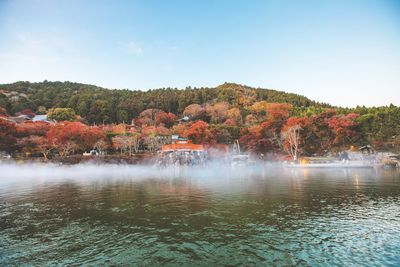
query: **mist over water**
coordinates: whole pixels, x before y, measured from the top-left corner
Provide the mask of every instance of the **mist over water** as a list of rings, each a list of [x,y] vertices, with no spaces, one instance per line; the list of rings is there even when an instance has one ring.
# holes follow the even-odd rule
[[[0,168],[0,265],[100,265],[201,265],[351,265],[400,265],[400,176],[399,171],[389,171],[370,169],[286,169],[276,165],[259,164],[250,168],[232,168],[228,165],[219,165],[191,168],[178,168],[160,169],[143,165],[105,165],[83,164],[66,166],[43,164],[2,164]]]

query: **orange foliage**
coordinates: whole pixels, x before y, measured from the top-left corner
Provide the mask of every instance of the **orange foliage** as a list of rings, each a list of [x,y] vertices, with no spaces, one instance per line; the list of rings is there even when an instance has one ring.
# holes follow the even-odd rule
[[[126,125],[124,124],[119,124],[112,127],[112,133],[117,134],[125,134],[126,132]]]
[[[105,134],[100,128],[96,127],[90,127],[82,123],[78,122],[66,122],[55,125],[51,128],[47,134],[47,137],[58,147],[63,146],[69,143],[73,143],[76,149],[81,150],[91,149],[96,142],[100,139],[105,139]]]
[[[158,113],[157,113],[155,117],[156,119],[156,125],[158,125],[162,124],[167,127],[171,127],[175,122],[177,118],[175,114],[172,113],[160,112]]]
[[[183,112],[184,115],[189,117],[191,120],[195,120],[200,118],[204,115],[205,111],[205,110],[201,105],[197,104],[191,104],[186,107]]]
[[[231,126],[235,126],[236,124],[235,120],[234,120],[230,118],[228,119],[223,123],[226,125]]]
[[[232,108],[227,111],[227,118],[233,120],[235,123],[236,124],[241,122],[242,120],[241,112],[240,112],[239,108],[235,108],[237,107],[233,108]]]
[[[212,105],[207,105],[206,108],[206,113],[210,116],[212,121],[218,123],[219,123],[223,122],[226,118],[228,113],[229,105],[228,103],[224,102],[219,102]]]
[[[175,134],[176,134],[182,137],[186,137],[185,133],[187,130],[187,128],[185,124],[180,124],[182,123],[178,124],[172,127],[172,133]]]
[[[40,136],[44,136],[50,129],[51,125],[48,123],[40,121],[36,122],[29,121],[25,122],[24,122],[17,125],[17,135],[22,137],[25,136],[35,135]]]
[[[289,114],[290,110],[294,107],[290,104],[284,103],[269,103],[267,106],[266,110],[267,112],[268,118],[276,119],[279,118],[285,118],[289,116]]]
[[[212,143],[214,142],[212,134],[209,128],[209,125],[205,122],[200,120],[190,125],[190,127],[186,130],[185,135],[196,143]]]

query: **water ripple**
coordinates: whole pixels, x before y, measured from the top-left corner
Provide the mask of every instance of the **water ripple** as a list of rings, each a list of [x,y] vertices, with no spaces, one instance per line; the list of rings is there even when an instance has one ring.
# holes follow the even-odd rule
[[[400,192],[400,177],[398,172],[371,173],[363,171],[353,172],[349,171],[328,174],[323,172],[298,173],[276,172],[272,174],[226,177],[165,177],[156,176],[138,179],[130,176],[118,176],[84,179],[34,177],[20,180],[1,178],[0,197],[0,265],[8,266],[23,265],[66,265],[70,266],[86,265],[93,266],[110,265],[125,266],[130,265],[205,266],[209,265],[248,266],[272,265],[277,266],[352,266],[400,265]]]

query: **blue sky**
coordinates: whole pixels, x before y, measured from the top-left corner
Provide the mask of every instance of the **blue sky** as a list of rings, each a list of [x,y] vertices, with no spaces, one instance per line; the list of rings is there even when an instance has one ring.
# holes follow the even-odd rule
[[[0,0],[0,84],[23,80],[34,81],[53,80],[83,82],[111,88],[147,89],[164,87],[215,86],[228,81],[257,87],[272,88],[301,94],[315,100],[343,106],[400,104],[400,1],[370,0],[326,1],[266,0],[255,1],[237,0],[178,0],[108,1],[18,0]]]

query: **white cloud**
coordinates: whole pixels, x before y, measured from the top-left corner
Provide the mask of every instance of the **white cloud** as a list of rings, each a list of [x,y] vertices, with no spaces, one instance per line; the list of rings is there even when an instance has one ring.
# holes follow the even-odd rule
[[[143,50],[141,46],[136,42],[131,40],[126,43],[123,43],[122,46],[123,50],[128,53],[134,55],[138,56],[142,56],[143,52]]]
[[[64,39],[59,36],[55,35],[34,35],[30,33],[23,32],[19,32],[14,35],[15,40],[12,46],[5,47],[0,55],[0,58],[11,63],[16,63],[12,61],[16,61],[22,63],[27,63],[29,62],[38,64],[48,62],[58,62],[62,60],[61,56],[71,51],[71,47]]]
[[[45,34],[41,33],[38,34],[25,32],[17,32],[12,35],[8,44],[4,44],[0,52],[0,68],[1,78],[0,82],[13,82],[19,80],[28,80],[35,81],[54,78],[55,79],[65,77],[68,73],[68,59],[72,58],[75,51],[73,46],[61,35],[54,32],[49,32]]]

